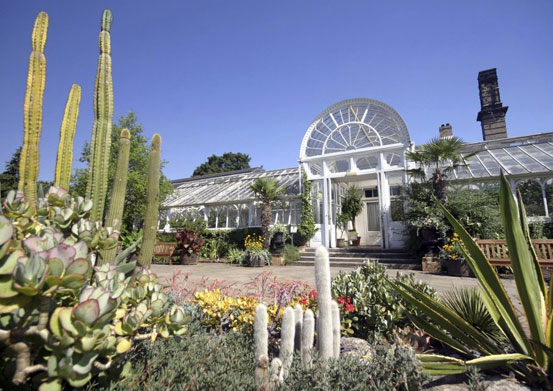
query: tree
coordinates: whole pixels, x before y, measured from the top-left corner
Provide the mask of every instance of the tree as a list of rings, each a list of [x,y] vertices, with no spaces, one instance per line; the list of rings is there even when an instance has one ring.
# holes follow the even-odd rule
[[[311,182],[307,180],[308,179],[304,171],[302,174],[302,179],[303,187],[301,195],[301,208],[302,206],[301,220],[298,226],[298,233],[301,238],[301,243],[303,244],[310,240],[315,234],[317,230],[315,226],[315,223],[313,211],[311,191]]]
[[[258,178],[250,187],[255,194],[256,198],[261,201],[262,205],[261,216],[261,220],[263,239],[263,247],[268,250],[270,243],[270,237],[269,228],[271,224],[272,210],[272,203],[280,198],[280,196],[284,191],[284,187],[280,186],[277,180],[273,178]]]
[[[437,137],[430,140],[430,142],[421,146],[419,150],[407,152],[406,157],[419,165],[416,169],[409,170],[409,174],[424,181],[427,181],[427,170],[431,170],[430,182],[435,196],[442,202],[447,201],[446,184],[446,180],[449,174],[455,169],[467,165],[465,160],[474,154],[467,155],[463,157],[461,153],[465,143],[458,137],[453,136],[445,138]]]
[[[111,191],[117,160],[117,155],[119,148],[119,137],[122,129],[127,128],[131,134],[131,140],[126,197],[122,225],[122,231],[131,231],[140,227],[142,223],[146,205],[146,197],[147,177],[150,147],[148,141],[143,135],[144,130],[141,124],[138,124],[136,114],[131,110],[126,116],[122,116],[114,126],[112,132],[112,145],[110,151],[110,158],[108,174],[108,195]],[[88,169],[77,169],[72,179],[71,190],[73,194],[84,196],[88,177]],[[173,187],[169,180],[162,173],[160,180],[160,203],[173,192]],[[79,161],[88,163],[90,154],[90,147],[88,143],[84,147]],[[162,161],[162,168],[166,163]]]
[[[357,216],[361,213],[363,209],[363,205],[361,193],[359,189],[354,185],[348,187],[345,197],[342,202],[341,210],[342,214],[347,216],[349,221],[351,221],[353,230],[356,231],[355,220]]]
[[[222,156],[214,155],[210,156],[207,161],[198,166],[194,171],[192,176],[199,176],[203,175],[227,172],[237,170],[247,169],[251,167],[249,164],[251,159],[249,155],[241,153],[226,152]]]
[[[9,190],[15,189],[16,190],[18,186],[19,176],[19,163],[21,152],[21,147],[19,147],[13,154],[10,160],[6,164],[4,172],[0,176],[0,182],[1,196],[2,200],[7,194]]]

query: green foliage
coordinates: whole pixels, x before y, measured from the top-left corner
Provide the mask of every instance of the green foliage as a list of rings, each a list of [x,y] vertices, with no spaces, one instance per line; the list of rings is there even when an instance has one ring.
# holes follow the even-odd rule
[[[201,234],[190,229],[184,229],[181,231],[176,233],[177,246],[175,249],[174,255],[195,255],[199,253],[205,242],[205,238]]]
[[[352,390],[365,391],[391,391],[395,390],[406,391],[422,390],[422,384],[429,379],[422,373],[422,369],[412,350],[393,345],[375,345],[372,354],[361,359],[356,355],[342,357],[338,360],[334,359],[324,360],[316,356],[310,369],[306,370],[299,359],[294,360],[289,375],[278,389],[282,391],[325,390],[348,391]]]
[[[287,265],[300,259],[300,253],[297,247],[294,246],[290,244],[286,244],[282,250],[282,255],[284,259],[285,264]]]
[[[415,312],[416,307],[411,305],[392,289],[387,283],[388,279],[386,269],[377,262],[368,262],[348,273],[342,271],[332,280],[332,297],[339,297],[344,296],[350,298],[355,310],[341,314],[345,320],[351,320],[351,325],[355,337],[372,340],[379,336],[391,338],[393,330],[399,327],[404,327],[412,324],[407,315]],[[395,281],[400,281],[420,291],[436,297],[434,289],[424,283],[415,281],[413,275],[398,275]]]
[[[342,201],[341,214],[347,216],[349,221],[353,222],[352,223],[353,230],[356,230],[355,223],[355,218],[362,212],[363,208],[362,196],[361,192],[354,184],[348,187],[345,197]]]
[[[244,251],[244,255],[241,262],[242,266],[266,266],[271,265],[272,257],[271,253],[268,250],[264,249],[256,251],[250,250],[249,249]]]
[[[227,253],[229,247],[229,243],[226,238],[228,236],[223,233],[214,232],[209,236],[208,236],[200,251],[200,256],[207,259],[218,260],[224,257]]]
[[[1,376],[8,376],[17,387],[32,382],[41,386],[40,390],[59,389],[66,381],[73,387],[82,387],[100,371],[121,359],[123,353],[131,348],[136,338],[151,338],[153,333],[163,337],[184,332],[185,317],[182,309],[170,303],[155,275],[146,270],[139,270],[131,277],[137,263],[124,261],[130,251],[123,251],[106,265],[93,267],[91,260],[102,250],[109,249],[117,245],[117,233],[89,219],[93,202],[82,198],[71,198],[64,189],[51,187],[44,198],[39,198],[36,204],[26,200],[21,192],[11,191],[2,204],[0,219],[0,343],[5,346],[3,361],[6,367]]]
[[[44,12],[39,12],[35,20],[32,36],[32,51],[30,56],[23,110],[24,116],[24,135],[23,144],[20,155],[19,168],[19,178],[18,189],[24,192],[27,197],[32,201],[36,201],[37,197],[37,182],[39,170],[39,158],[40,154],[39,147],[40,136],[42,128],[42,107],[46,77],[46,59],[44,55],[44,48],[46,43],[49,20],[48,15]]]
[[[495,323],[486,306],[479,291],[474,288],[461,288],[446,292],[441,299],[442,303],[448,307],[473,326],[484,334],[494,339],[499,342],[503,342],[503,336]]]
[[[261,224],[263,235],[263,245],[265,249],[268,249],[270,244],[270,228],[272,216],[272,203],[279,200],[284,191],[284,187],[280,186],[276,179],[267,177],[259,178],[249,186],[254,193],[256,198],[262,203],[261,212]]]
[[[170,220],[169,222],[171,229],[178,231],[185,229],[191,230],[199,234],[205,235],[207,232],[207,225],[205,219],[188,219],[184,217],[178,217]]]
[[[301,195],[301,206],[302,210],[300,223],[299,223],[297,231],[300,240],[296,241],[300,246],[306,243],[316,234],[315,221],[313,211],[311,189],[311,183],[307,179],[305,172],[302,172],[302,181],[303,187]]]
[[[244,251],[234,247],[233,247],[229,249],[227,253],[226,258],[231,264],[240,264],[244,256]]]
[[[124,128],[128,129],[131,135],[131,140],[128,170],[127,189],[122,220],[122,228],[128,231],[137,230],[142,226],[146,205],[146,190],[148,177],[147,175],[150,147],[144,133],[143,125],[139,124],[135,113],[131,111],[125,116],[120,117],[117,123],[113,125],[112,137],[111,141],[112,145],[108,171],[109,183],[108,193],[111,194],[117,163],[121,132]],[[86,170],[76,170],[71,186],[72,194],[84,196],[88,179]],[[160,178],[160,203],[173,192],[173,186],[163,173]],[[89,144],[84,145],[79,162],[89,163],[90,151]],[[162,168],[166,162],[162,162]]]
[[[470,235],[454,217],[442,205],[442,210],[467,248],[465,259],[479,281],[481,295],[487,309],[499,328],[504,339],[510,341],[506,346],[489,337],[446,306],[427,295],[423,294],[400,282],[389,282],[403,298],[425,313],[427,320],[412,314],[413,321],[430,335],[455,349],[462,358],[433,355],[420,355],[425,371],[432,374],[448,374],[465,372],[468,366],[474,366],[482,369],[501,368],[514,372],[517,377],[531,384],[539,385],[551,390],[553,386],[553,379],[551,370],[553,359],[553,304],[551,287],[547,289],[530,237],[524,205],[519,192],[518,203],[513,195],[508,180],[501,174],[500,183],[500,204],[506,240],[517,291],[523,309],[521,317],[515,312],[515,308],[496,271]]]
[[[540,239],[545,238],[545,223],[542,221],[535,221],[531,223],[529,223],[530,238],[534,239]]]
[[[9,191],[17,189],[19,178],[19,163],[21,152],[22,147],[19,147],[12,155],[12,156],[8,162],[7,160],[4,171],[0,175],[0,182],[1,198],[5,198],[5,197]]]
[[[251,159],[249,155],[241,153],[235,153],[227,152],[220,156],[216,155],[213,155],[208,158],[207,162],[203,163],[196,168],[191,176],[197,176],[227,172],[231,171],[247,169],[251,167],[249,164]]]
[[[143,235],[143,231],[142,230],[138,231],[121,231],[119,238],[119,242],[122,248],[127,248],[138,241],[137,245],[133,249],[132,254],[138,253],[140,249],[141,243],[141,239]]]

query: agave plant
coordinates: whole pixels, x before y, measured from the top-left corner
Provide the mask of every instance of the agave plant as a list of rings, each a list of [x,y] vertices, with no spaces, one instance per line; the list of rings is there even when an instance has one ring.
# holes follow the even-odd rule
[[[519,193],[517,203],[506,178],[502,173],[500,180],[500,205],[509,253],[517,290],[523,309],[525,319],[521,320],[517,315],[511,299],[507,293],[494,268],[475,242],[457,220],[442,205],[441,208],[466,247],[465,258],[479,281],[482,298],[488,311],[505,339],[509,341],[510,346],[506,349],[494,339],[471,324],[465,319],[447,306],[401,282],[389,282],[408,301],[428,316],[432,321],[426,321],[419,317],[413,317],[414,323],[433,337],[445,343],[462,355],[465,359],[436,355],[419,355],[425,371],[430,374],[449,374],[465,372],[469,366],[485,369],[504,367],[514,372],[520,379],[533,384],[539,383],[549,389],[553,387],[553,286],[547,289],[529,233],[525,210]],[[524,330],[523,323],[528,325],[528,333]]]

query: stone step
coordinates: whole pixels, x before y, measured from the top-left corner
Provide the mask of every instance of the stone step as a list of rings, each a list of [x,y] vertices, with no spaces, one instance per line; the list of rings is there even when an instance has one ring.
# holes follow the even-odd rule
[[[338,253],[360,253],[364,254],[369,253],[405,253],[405,249],[385,249],[377,247],[372,248],[368,247],[348,247],[344,248],[333,248],[329,249],[329,254]],[[307,248],[301,252],[304,253],[315,253],[316,249],[314,248]]]
[[[353,253],[347,252],[330,252],[329,255],[330,258],[337,257],[360,258],[388,259],[401,258],[411,258],[410,254],[403,252],[372,252],[368,253],[354,252]],[[302,256],[314,258],[315,254],[314,252],[302,252],[301,255]]]
[[[328,260],[332,263],[334,261],[340,262],[345,261],[357,263],[361,264],[368,260],[371,261],[376,261],[390,263],[416,263],[415,259],[406,256],[402,257],[377,257],[373,256],[357,257],[351,257],[344,254],[339,256],[330,256]],[[314,262],[316,256],[301,254],[300,258],[301,260]]]
[[[413,262],[411,263],[396,263],[378,262],[383,266],[388,269],[409,270],[421,270],[421,264]],[[364,263],[356,260],[342,261],[332,261],[331,259],[330,264],[331,267],[344,268],[349,268],[361,266]],[[305,260],[301,259],[290,264],[293,266],[313,266],[314,262],[311,260]]]

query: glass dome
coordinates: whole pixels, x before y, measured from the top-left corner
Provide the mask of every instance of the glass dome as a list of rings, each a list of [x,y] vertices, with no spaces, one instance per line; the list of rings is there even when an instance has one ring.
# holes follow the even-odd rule
[[[368,148],[400,143],[408,146],[410,142],[408,131],[404,121],[394,109],[379,101],[366,98],[357,98],[339,102],[323,111],[310,125],[302,141],[300,152],[300,159],[308,157],[351,151]]]

